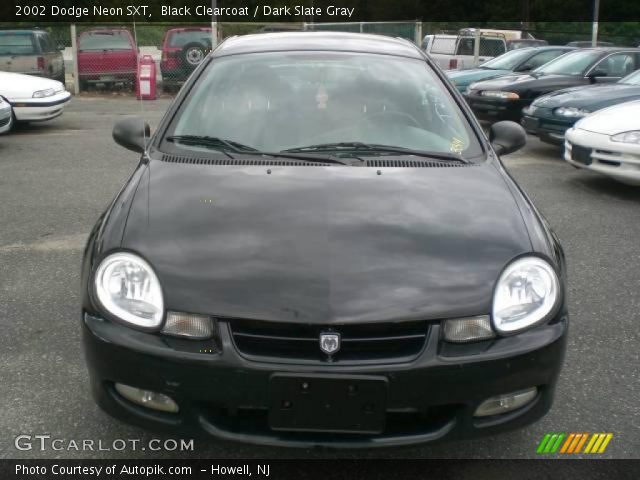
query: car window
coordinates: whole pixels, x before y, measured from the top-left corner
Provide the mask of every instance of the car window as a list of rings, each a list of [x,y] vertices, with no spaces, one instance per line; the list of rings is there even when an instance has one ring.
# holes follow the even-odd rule
[[[491,38],[487,38],[481,37],[480,39],[479,56],[490,56],[494,57],[505,53],[506,49],[505,42],[500,39]]]
[[[456,46],[456,38],[444,38],[435,36],[432,41],[430,53],[437,54],[443,54],[450,55],[454,54]]]
[[[0,55],[23,55],[36,53],[36,47],[34,43],[33,35],[30,33],[22,33],[0,32]]]
[[[53,47],[50,42],[49,39],[48,35],[39,35],[38,38],[40,44],[40,48],[43,53],[49,53],[53,51],[54,51]]]
[[[342,142],[362,142],[432,151],[461,153],[468,158],[482,156],[482,149],[468,122],[442,82],[424,61],[384,55],[317,52],[293,52],[285,54],[276,52],[222,57],[211,62],[191,90],[192,94],[181,107],[169,129],[171,135],[204,135],[227,139],[264,151],[276,151],[318,144]]]
[[[631,73],[636,70],[635,56],[631,53],[617,53],[607,57],[595,65],[591,72],[603,72],[609,77],[623,77]]]
[[[207,46],[211,45],[211,31],[198,30],[196,31],[186,31],[172,32],[169,37],[168,46],[174,48],[181,48],[190,43],[195,42],[200,43]]]
[[[576,76],[583,75],[602,55],[601,51],[593,50],[584,50],[572,52],[557,58],[539,68],[535,69],[535,73],[567,75]]]
[[[79,41],[79,50],[83,51],[100,50],[131,50],[133,47],[129,35],[123,31],[105,31],[103,32],[86,32],[81,35]]]
[[[482,64],[481,67],[484,68],[500,70],[512,70],[522,62],[531,56],[532,49],[528,48],[526,49],[522,49],[512,50]]]
[[[530,59],[526,63],[533,69],[537,68],[549,62],[555,58],[567,52],[564,50],[548,50],[539,53],[535,55]]]

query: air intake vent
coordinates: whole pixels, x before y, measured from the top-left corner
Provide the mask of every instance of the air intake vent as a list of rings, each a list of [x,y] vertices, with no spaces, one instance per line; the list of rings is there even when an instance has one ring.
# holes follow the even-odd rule
[[[243,159],[233,159],[227,158],[223,159],[201,158],[183,156],[167,155],[162,155],[162,161],[170,163],[176,163],[196,165],[231,166],[298,166],[303,167],[328,166],[332,165],[328,163],[321,163],[292,160],[284,160],[259,158]]]
[[[450,162],[444,161],[440,162],[436,160],[421,160],[411,159],[407,160],[387,159],[374,159],[366,161],[366,167],[385,168],[385,167],[392,168],[438,168],[461,167],[466,167],[475,165],[477,164],[470,164]]]

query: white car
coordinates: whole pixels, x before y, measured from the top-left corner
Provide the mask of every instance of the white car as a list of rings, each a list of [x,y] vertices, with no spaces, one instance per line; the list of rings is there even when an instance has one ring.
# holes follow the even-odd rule
[[[611,177],[621,182],[632,185],[640,185],[640,100],[620,104],[598,111],[580,120],[570,129],[565,133],[565,148],[564,159],[573,166],[588,169]]]
[[[5,101],[0,97],[0,134],[4,133],[10,130],[12,126],[12,111],[11,107],[9,103]]]
[[[10,103],[13,114],[13,119],[18,122],[25,122],[50,120],[59,116],[63,113],[65,107],[70,100],[71,94],[66,89],[64,84],[58,81],[29,75],[5,72],[0,72],[0,96]]]

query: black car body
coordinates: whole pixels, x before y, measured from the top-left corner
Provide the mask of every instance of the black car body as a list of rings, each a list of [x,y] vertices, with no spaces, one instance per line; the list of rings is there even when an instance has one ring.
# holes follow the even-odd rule
[[[564,144],[564,133],[570,128],[581,118],[598,110],[617,104],[640,99],[640,70],[614,83],[608,84],[598,84],[561,90],[538,98],[528,107],[524,109],[523,114],[522,124],[528,132],[538,136],[543,142],[559,145]]]
[[[508,153],[524,144],[524,130],[514,123],[493,126],[490,145],[464,101],[427,56],[407,41],[372,35],[311,32],[246,36],[227,40],[212,52],[186,83],[149,143],[140,119],[124,120],[113,129],[118,143],[144,153],[137,168],[90,234],[82,267],[82,331],[93,391],[98,404],[113,416],[150,428],[171,431],[196,430],[224,439],[283,446],[369,447],[407,444],[499,432],[534,422],[550,408],[566,345],[568,319],[565,298],[565,262],[560,244],[536,209],[505,170],[495,152]],[[255,145],[287,144],[291,130],[303,122],[299,135],[335,132],[336,122],[351,128],[350,114],[367,117],[361,136],[403,133],[430,138],[456,124],[457,132],[438,153],[368,145],[362,142],[332,144],[311,148],[259,151],[240,145],[240,138]],[[198,127],[218,112],[217,134],[227,127],[230,135],[249,120],[259,117],[258,128],[228,140],[180,135]],[[407,94],[407,87],[426,85],[422,105]],[[408,111],[434,129],[417,131]],[[368,103],[347,105],[356,95],[347,86],[358,89]],[[257,83],[256,95],[283,90],[263,102],[248,90]],[[396,112],[389,90],[404,107],[406,113]],[[532,300],[512,300],[511,287]],[[235,87],[233,110],[222,111]]]
[[[529,106],[537,97],[562,89],[599,83],[609,83],[618,81],[640,67],[640,50],[632,48],[597,48],[593,49],[583,49],[566,54],[528,74],[507,76],[470,85],[464,95],[478,118],[489,120],[506,120],[520,121],[523,107]]]

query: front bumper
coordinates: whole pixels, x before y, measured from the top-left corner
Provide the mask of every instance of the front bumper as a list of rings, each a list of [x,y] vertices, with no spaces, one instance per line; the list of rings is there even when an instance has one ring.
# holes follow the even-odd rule
[[[465,99],[470,106],[477,117],[482,120],[496,121],[505,120],[520,121],[523,108],[529,104],[531,100],[525,99],[504,99],[492,97],[488,97],[472,93],[467,90],[463,95]]]
[[[610,177],[623,183],[634,186],[640,185],[640,145],[628,144],[611,141],[610,136],[576,128],[572,128],[566,132],[564,159],[574,167],[588,169]],[[586,149],[587,155],[579,162],[573,155],[574,145]]]
[[[127,327],[85,314],[83,324],[84,347],[95,399],[102,409],[117,418],[154,430],[176,432],[203,433],[224,439],[266,445],[306,447],[360,448],[407,445],[444,439],[490,434],[527,425],[544,415],[551,406],[555,385],[563,361],[568,325],[568,317],[557,318],[549,324],[515,336],[445,350],[441,341],[439,324],[432,325],[424,349],[414,361],[398,364],[376,364],[341,366],[337,364],[310,365],[251,361],[236,349],[227,322],[220,322],[220,354],[200,353],[202,345],[195,341],[191,351],[173,349],[160,335],[135,331]],[[268,420],[270,378],[277,373],[308,375],[384,377],[388,383],[386,408],[387,422],[384,432],[377,434],[286,432],[270,430]],[[520,409],[494,417],[474,418],[473,414],[480,403],[493,396],[525,389],[534,386],[539,388],[536,399]],[[179,404],[180,412],[175,414],[157,412],[137,406],[121,397],[113,388],[116,382],[167,394]]]
[[[579,118],[564,118],[556,116],[550,111],[546,112],[539,108],[531,113],[531,107],[524,109],[521,122],[524,129],[529,133],[538,136],[543,142],[555,145],[563,145],[566,131],[572,127]]]
[[[64,109],[71,99],[71,95],[69,91],[64,91],[52,96],[39,99],[11,100],[16,120],[21,121],[43,121],[50,120],[59,116],[64,112]]]

